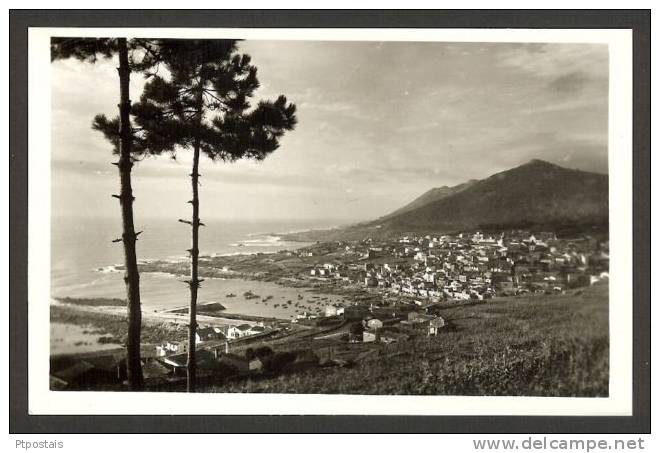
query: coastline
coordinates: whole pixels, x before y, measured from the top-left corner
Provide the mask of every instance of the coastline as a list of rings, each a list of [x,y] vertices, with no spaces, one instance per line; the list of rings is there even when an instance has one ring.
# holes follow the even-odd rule
[[[91,305],[83,304],[67,304],[56,301],[51,301],[51,312],[58,309],[75,310],[81,312],[90,313],[98,315],[106,315],[126,317],[126,310],[124,306]],[[238,325],[244,323],[253,324],[261,320],[274,318],[235,314],[222,314],[222,316],[197,315],[198,322],[214,326]],[[172,309],[152,311],[142,310],[142,318],[145,323],[168,323],[180,325],[187,325],[188,319],[187,315],[182,313],[175,313],[171,310],[186,308],[181,306]]]

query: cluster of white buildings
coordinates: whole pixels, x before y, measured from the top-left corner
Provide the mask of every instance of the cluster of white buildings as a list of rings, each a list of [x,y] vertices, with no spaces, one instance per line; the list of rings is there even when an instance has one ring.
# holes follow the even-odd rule
[[[455,300],[486,299],[494,296],[544,292],[560,292],[569,287],[588,285],[608,277],[609,261],[608,243],[598,243],[595,239],[587,237],[569,240],[557,239],[554,233],[531,233],[523,231],[514,231],[504,234],[464,233],[453,235],[404,236],[395,241],[376,242],[368,240],[344,245],[344,255],[355,258],[349,262],[338,263],[332,262],[317,266],[309,271],[312,278],[329,279],[362,284],[369,288],[377,288],[392,294],[427,300],[451,299]]]
[[[392,251],[395,264],[387,263],[370,268],[363,279],[366,287],[380,287],[392,293],[427,299],[486,299],[494,296],[535,292],[560,292],[570,286],[587,285],[603,278],[608,278],[609,256],[606,244],[599,244],[589,238],[570,240],[558,240],[553,233],[527,234],[521,232],[517,234],[493,236],[478,232],[471,235],[408,237],[401,238]]]
[[[200,327],[196,330],[195,337],[196,345],[214,341],[227,343],[228,341],[256,335],[264,334],[272,331],[261,322],[252,325],[248,324],[233,325],[225,327],[213,326]],[[156,347],[156,356],[161,357],[188,352],[188,340],[181,341],[165,341]]]

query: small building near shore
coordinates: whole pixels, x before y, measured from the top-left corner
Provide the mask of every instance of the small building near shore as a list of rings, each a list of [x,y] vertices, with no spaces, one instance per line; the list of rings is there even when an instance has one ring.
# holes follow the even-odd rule
[[[187,352],[188,348],[188,341],[167,341],[156,347],[156,356],[161,357],[174,354],[179,354]]]
[[[362,335],[362,342],[364,343],[379,342],[380,338],[379,339],[380,335],[377,330],[365,330]]]
[[[196,344],[208,341],[217,340],[223,340],[226,338],[222,330],[218,327],[206,327],[204,328],[198,328],[195,334],[196,340]]]
[[[439,332],[441,328],[445,327],[446,324],[444,319],[442,317],[438,316],[430,320],[429,319],[428,334],[431,335],[437,335]]]
[[[227,338],[232,339],[236,339],[251,335],[252,334],[251,330],[253,327],[248,324],[242,324],[237,326],[230,326],[227,331]]]
[[[380,319],[374,318],[370,319],[366,322],[366,327],[369,329],[379,329],[383,327],[383,323]]]

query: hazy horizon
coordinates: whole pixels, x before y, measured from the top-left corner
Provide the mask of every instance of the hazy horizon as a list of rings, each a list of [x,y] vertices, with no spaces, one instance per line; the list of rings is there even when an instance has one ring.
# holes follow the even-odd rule
[[[431,43],[395,42],[240,41],[239,50],[251,55],[262,84],[254,101],[283,94],[298,106],[299,125],[282,139],[281,148],[261,163],[245,161],[227,165],[202,161],[201,216],[208,219],[245,221],[274,220],[325,220],[339,224],[374,219],[397,209],[432,188],[483,178],[539,158],[568,168],[607,173],[608,52],[606,45],[586,44]],[[51,64],[52,104],[52,200],[54,216],[119,216],[117,202],[109,196],[118,191],[118,180],[110,145],[89,126],[95,113],[116,114],[118,87],[114,60],[101,60],[94,66],[69,59]],[[175,162],[165,157],[145,159],[134,167],[135,218],[175,218],[188,216],[190,152],[184,151]],[[131,99],[138,100],[144,80],[141,75],[132,75]]]

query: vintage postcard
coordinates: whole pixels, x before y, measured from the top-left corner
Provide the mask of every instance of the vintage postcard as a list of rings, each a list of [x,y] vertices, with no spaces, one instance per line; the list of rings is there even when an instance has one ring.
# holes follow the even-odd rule
[[[631,414],[632,225],[631,32],[623,30],[136,29],[44,28],[30,30],[29,268],[30,410],[35,414],[625,415]]]

